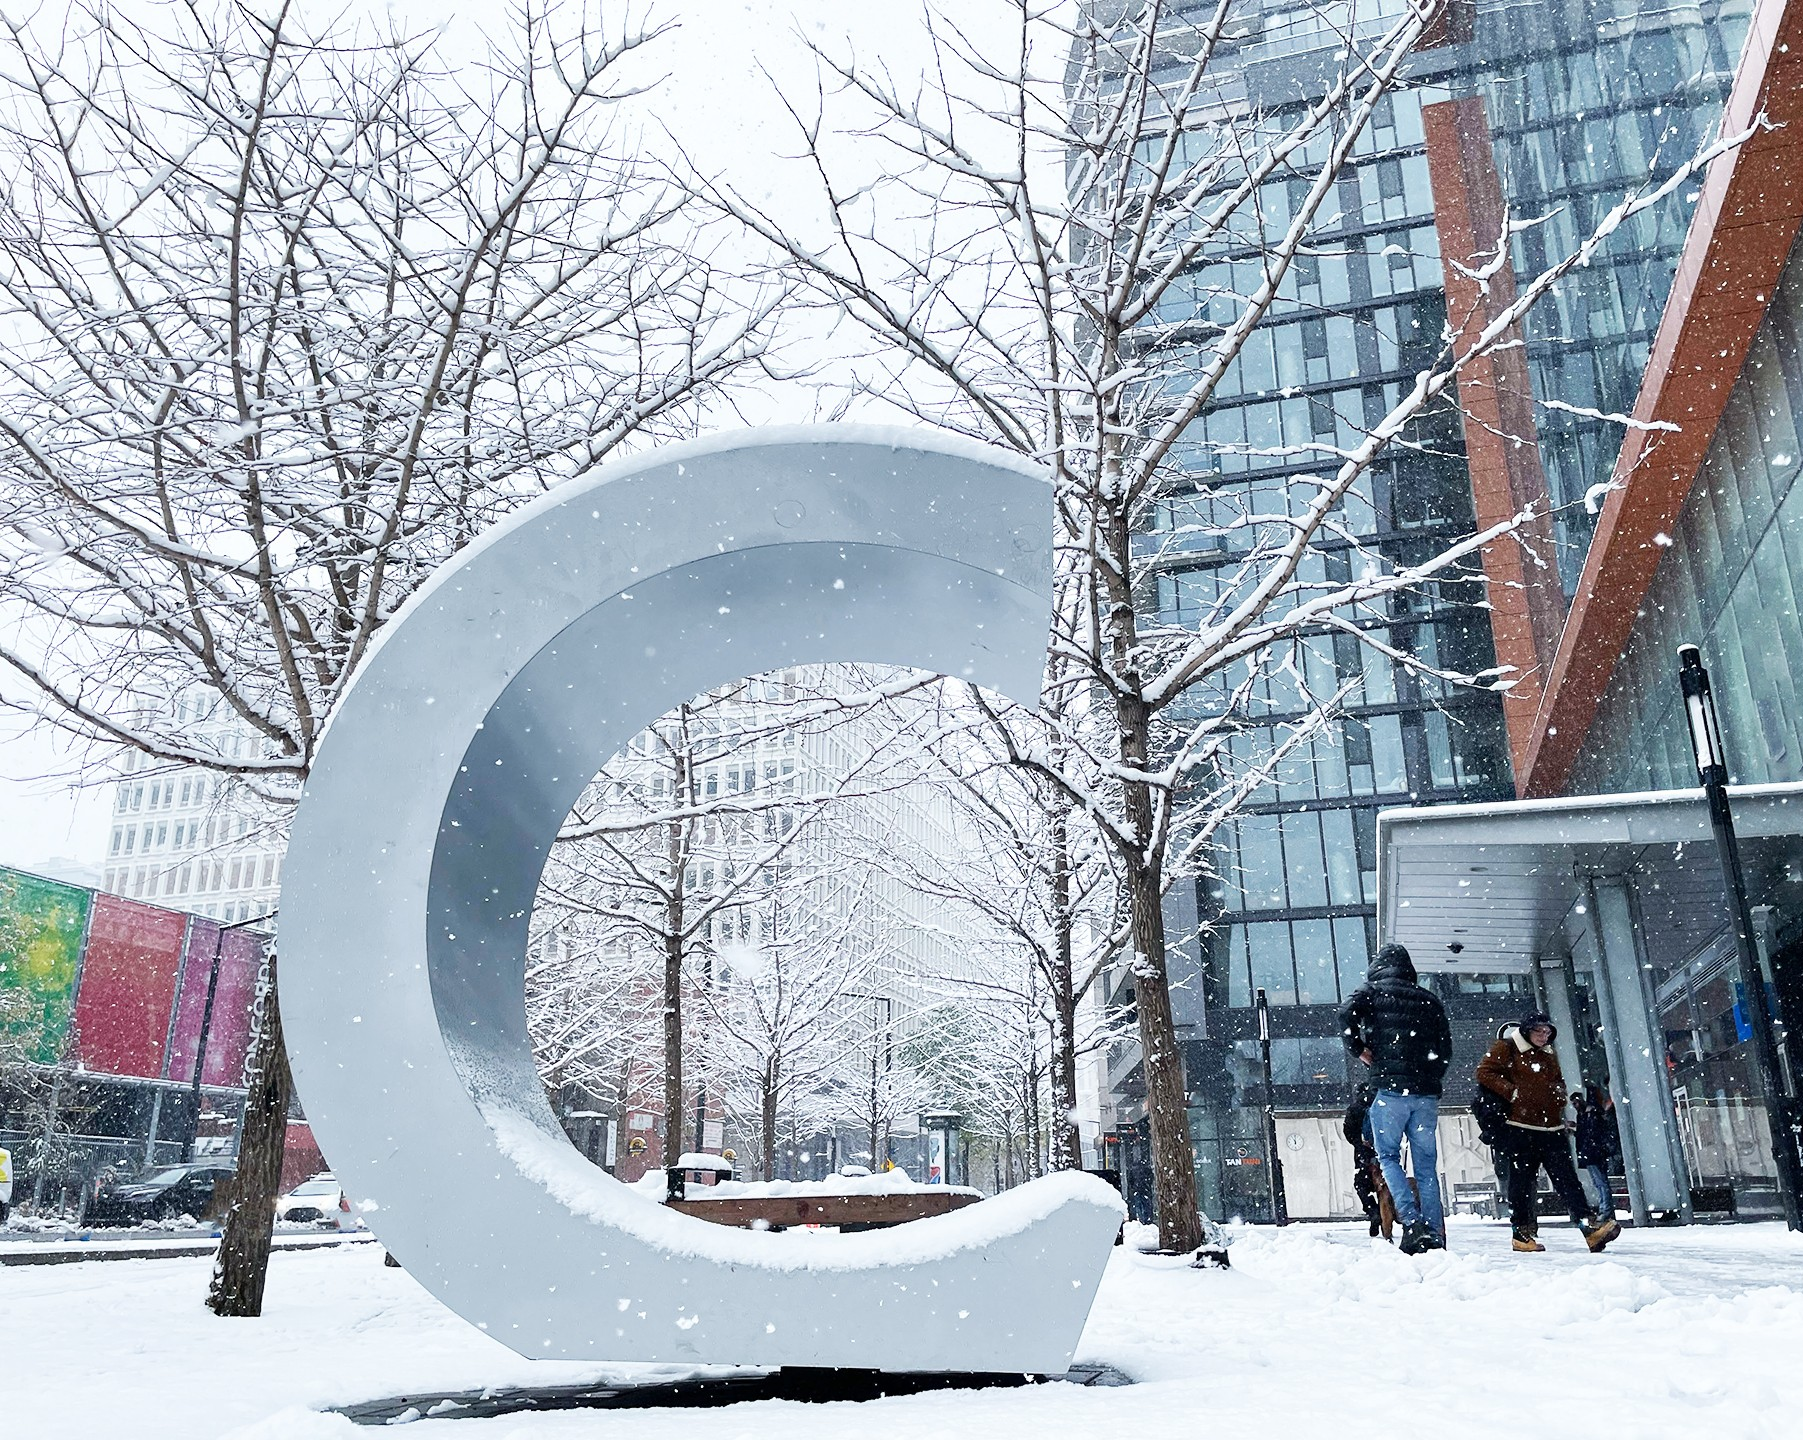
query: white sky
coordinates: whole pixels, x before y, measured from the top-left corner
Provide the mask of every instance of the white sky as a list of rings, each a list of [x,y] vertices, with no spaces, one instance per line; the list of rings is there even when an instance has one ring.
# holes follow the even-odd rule
[[[744,193],[761,198],[788,189],[780,156],[793,150],[793,124],[776,102],[760,65],[801,98],[812,90],[813,65],[798,38],[804,34],[824,44],[850,43],[864,64],[883,63],[899,73],[919,67],[926,52],[920,0],[656,0],[631,12],[678,22],[676,31],[659,42],[660,69],[668,76],[651,104],[657,119],[704,169],[728,170]],[[0,863],[38,870],[59,856],[97,862],[102,854],[111,800],[104,787],[73,788],[69,781],[80,760],[46,726],[31,727],[19,716],[0,713]],[[302,14],[394,12],[411,28],[446,22],[457,44],[474,43],[471,22],[499,23],[506,9],[495,0],[450,5],[423,0],[384,4],[379,0],[302,0]],[[962,26],[991,17],[969,14],[989,7],[960,5],[955,11]],[[0,694],[22,695],[18,680],[0,676]],[[623,7],[609,3],[606,14],[619,15]]]

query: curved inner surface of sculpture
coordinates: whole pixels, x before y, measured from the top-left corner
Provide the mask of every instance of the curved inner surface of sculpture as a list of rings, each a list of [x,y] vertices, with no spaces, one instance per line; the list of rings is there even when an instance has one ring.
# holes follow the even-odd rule
[[[731,679],[794,665],[844,660],[894,664],[960,677],[1030,703],[1038,694],[1051,596],[1051,492],[1042,474],[1003,453],[911,432],[835,426],[752,432],[674,447],[567,485],[525,509],[443,567],[387,627],[340,704],[295,818],[283,889],[281,999],[295,1079],[325,1153],[377,1236],[425,1287],[495,1338],[528,1357],[1054,1373],[1067,1368],[1122,1214],[1118,1196],[1092,1176],[1055,1175],[956,1213],[864,1235],[759,1234],[713,1226],[646,1200],[589,1163],[563,1137],[534,1069],[524,1006],[524,952],[537,883],[557,828],[604,761],[675,704]]]

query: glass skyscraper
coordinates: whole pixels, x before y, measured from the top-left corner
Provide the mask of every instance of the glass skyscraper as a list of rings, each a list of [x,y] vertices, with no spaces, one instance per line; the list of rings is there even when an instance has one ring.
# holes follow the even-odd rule
[[[1455,4],[1435,39],[1413,57],[1407,86],[1384,100],[1339,183],[1333,213],[1227,377],[1184,454],[1194,487],[1163,502],[1147,535],[1162,620],[1187,624],[1219,591],[1237,557],[1207,537],[1209,521],[1257,507],[1263,491],[1281,513],[1286,479],[1319,466],[1317,457],[1256,454],[1318,439],[1344,443],[1386,413],[1441,349],[1450,316],[1441,255],[1453,206],[1429,157],[1436,114],[1458,114],[1458,141],[1494,174],[1514,220],[1514,267],[1531,275],[1574,247],[1630,189],[1667,175],[1706,139],[1727,94],[1746,16],[1742,3],[1658,8],[1611,0],[1515,3]],[[1354,682],[1336,734],[1306,747],[1224,833],[1213,874],[1174,897],[1167,911],[1203,1204],[1212,1214],[1264,1215],[1260,1066],[1251,1005],[1260,988],[1272,1004],[1273,1101],[1285,1111],[1343,1108],[1350,1078],[1337,1033],[1337,1006],[1362,980],[1375,938],[1375,813],[1390,806],[1514,798],[1508,726],[1499,694],[1443,685],[1385,661],[1347,635],[1321,636],[1302,647],[1303,685],[1269,684],[1256,723],[1276,728],[1300,717],[1306,698]],[[1532,317],[1523,336],[1538,455],[1510,460],[1550,497],[1561,589],[1574,585],[1593,526],[1591,487],[1608,476],[1623,431],[1605,415],[1630,410],[1691,213],[1682,194],[1624,226],[1594,263],[1575,272]],[[1474,530],[1486,481],[1451,404],[1419,422],[1361,486],[1346,519],[1387,561],[1403,566]],[[1250,108],[1275,121],[1321,94],[1339,27],[1389,23],[1401,10],[1393,1],[1299,6],[1272,2],[1243,26],[1229,57]],[[1388,641],[1437,665],[1474,672],[1496,663],[1490,608],[1481,581],[1437,582],[1386,616]],[[1520,1010],[1525,978],[1436,976],[1455,1025],[1451,1099],[1499,1021]],[[1214,255],[1161,309],[1166,337],[1193,325],[1198,340],[1236,309],[1257,264],[1252,248]],[[1133,1046],[1114,1055],[1110,1070],[1130,1186],[1139,1136]],[[1268,221],[1290,214],[1300,175],[1274,180],[1260,198]],[[1349,576],[1354,549],[1314,557],[1323,581]],[[1119,976],[1113,999],[1130,998],[1131,978]]]

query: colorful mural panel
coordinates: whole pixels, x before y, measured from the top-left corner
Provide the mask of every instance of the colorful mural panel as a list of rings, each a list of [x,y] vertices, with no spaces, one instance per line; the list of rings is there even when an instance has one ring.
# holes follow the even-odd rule
[[[236,1086],[242,1083],[242,1070],[257,975],[261,964],[263,937],[243,930],[225,930],[218,922],[196,917],[190,928],[168,1072],[171,1079],[188,1080],[193,1076],[196,1050],[206,1011],[206,996],[210,980],[214,990],[214,1005],[208,1031],[203,1083]],[[216,981],[212,979],[216,958],[218,967]]]
[[[192,1081],[210,981],[214,996],[202,1080],[208,1086],[240,1087],[256,988],[266,935],[0,866],[0,1064],[78,1062],[91,1072],[132,1078]]]
[[[149,1078],[160,1078],[188,922],[185,914],[103,894],[95,898],[75,1009],[76,1041],[80,1060],[87,1069],[108,1074]]]
[[[0,1061],[52,1064],[60,1059],[68,1032],[84,936],[92,899],[91,891],[0,866]]]

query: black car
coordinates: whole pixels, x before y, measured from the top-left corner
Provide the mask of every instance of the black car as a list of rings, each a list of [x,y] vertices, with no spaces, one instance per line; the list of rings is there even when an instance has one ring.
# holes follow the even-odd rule
[[[105,1186],[86,1209],[85,1223],[96,1226],[131,1225],[183,1216],[204,1217],[212,1210],[217,1186],[235,1173],[232,1165],[216,1161],[166,1167],[136,1180]]]

